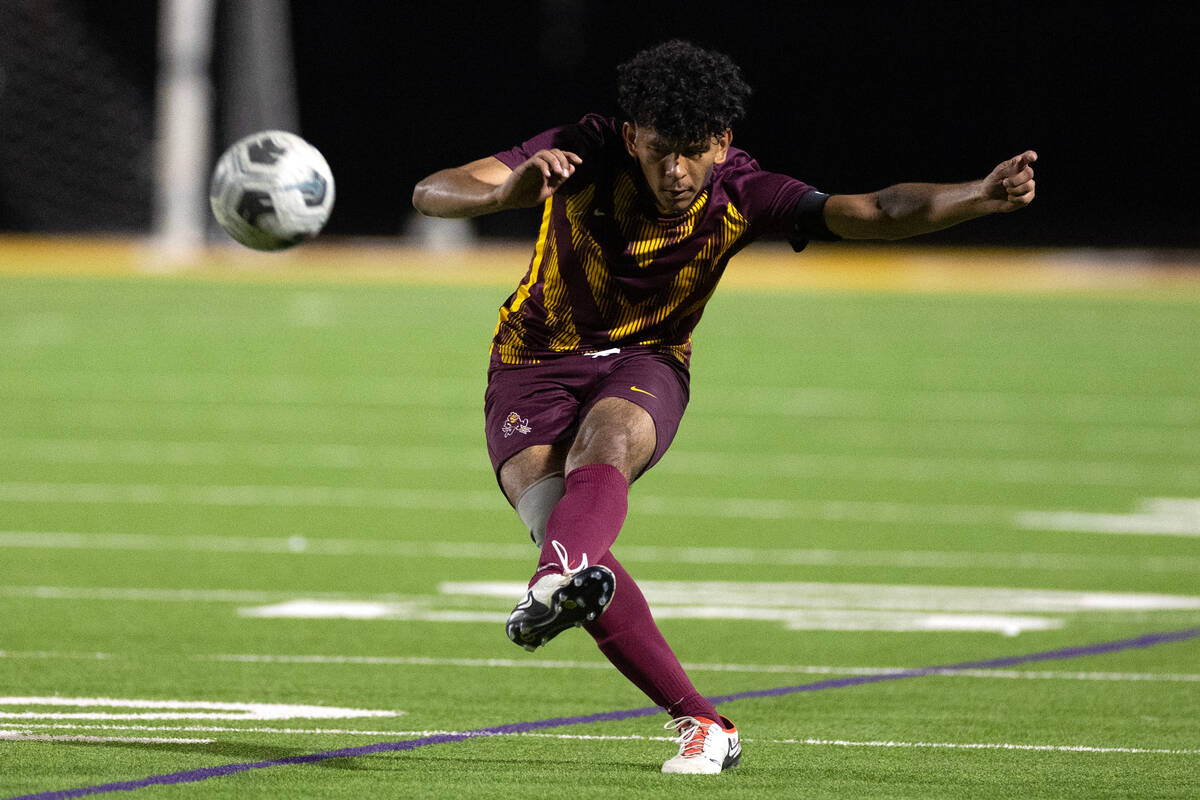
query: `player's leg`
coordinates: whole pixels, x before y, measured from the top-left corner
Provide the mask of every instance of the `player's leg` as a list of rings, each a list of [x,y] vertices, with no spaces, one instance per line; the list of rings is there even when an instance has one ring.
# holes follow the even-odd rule
[[[673,717],[669,727],[674,727],[679,735],[680,748],[678,754],[663,764],[663,773],[714,774],[738,764],[741,750],[738,731],[731,721],[720,715],[712,704],[697,691],[655,623],[645,598],[637,585],[610,552],[601,563],[614,574],[618,589],[605,613],[584,627],[595,640],[600,650],[622,674]]]
[[[736,728],[697,691],[658,628],[640,589],[611,552],[606,552],[599,563],[611,572],[617,588],[604,613],[584,626],[608,660],[654,703],[667,710],[680,737],[680,752],[663,765],[663,771],[671,773],[715,773],[737,764],[740,757],[740,744]],[[515,505],[536,542],[545,539],[544,521],[563,494],[564,483],[559,472],[532,481]],[[522,460],[526,466],[542,465],[527,474],[534,477],[546,466],[553,467],[560,463],[548,453],[529,452]],[[514,465],[513,477],[524,471]]]
[[[666,449],[659,450],[658,426],[664,427],[664,435],[673,436],[683,409],[672,407],[662,382],[648,375],[644,367],[639,365],[636,373],[623,369],[606,382],[619,390],[646,385],[657,390],[655,399],[665,399],[661,404],[644,401],[657,415],[659,424],[647,409],[621,396],[608,396],[596,402],[580,427],[566,460],[567,492],[551,514],[546,539],[569,542],[567,553],[589,553],[613,573],[617,590],[605,613],[587,626],[601,650],[621,672],[675,718],[689,717],[719,720],[717,710],[695,688],[657,626],[640,589],[609,550],[625,519],[629,483]],[[543,548],[542,563],[555,553],[549,548]]]
[[[736,729],[696,690],[658,628],[638,586],[608,550],[623,521],[629,482],[662,456],[673,437],[687,402],[686,373],[673,364],[636,359],[632,369],[615,369],[598,389],[567,455],[560,445],[531,447],[513,456],[500,470],[500,482],[537,543],[545,546],[542,563],[556,560],[575,565],[568,552],[591,552],[621,591],[610,590],[611,601],[602,614],[585,626],[607,658],[654,702],[671,713],[681,741],[680,753],[663,765],[666,772],[717,772],[736,763],[740,750]],[[603,586],[603,576],[580,587],[562,581],[563,570],[557,564],[543,577],[549,589],[533,586],[514,614],[552,617],[555,604],[584,602],[584,608],[595,608],[596,597],[582,592],[588,587]],[[596,530],[592,528],[594,509],[608,504],[619,510]],[[547,535],[542,522],[552,517],[554,537]],[[514,638],[511,624],[509,637],[521,644],[519,627]],[[546,641],[534,638],[529,650]],[[552,542],[558,542],[564,552],[558,553]],[[565,481],[560,477],[562,468],[569,474]]]
[[[614,573],[619,591],[604,615],[585,626],[601,650],[618,669],[654,701],[674,717],[691,716],[717,718],[716,709],[696,690],[654,621],[648,605],[639,587],[610,552],[601,562]]]
[[[615,580],[606,567],[586,564],[586,558],[569,570],[558,566],[542,571],[529,582],[528,589],[507,620],[506,633],[512,641],[532,651],[563,631],[599,616],[612,598]],[[564,547],[558,542],[546,543],[546,524],[554,509],[564,497],[565,483],[562,476],[565,457],[564,445],[533,446],[513,456],[502,467],[498,476],[502,487],[530,532],[531,539],[540,547],[545,543],[547,551]],[[564,550],[560,562],[569,563]]]
[[[624,522],[630,477],[640,472],[654,452],[655,435],[653,421],[642,408],[619,398],[601,398],[584,417],[566,459],[567,474],[563,484],[563,494],[548,517],[540,558],[526,593],[510,615],[505,628],[510,639],[531,651],[569,628],[595,619],[603,613],[614,595],[615,581],[612,571],[597,562],[605,556]],[[526,491],[542,491],[543,483],[530,484]],[[517,503],[528,510],[531,503]]]
[[[642,407],[621,398],[605,396],[587,411],[565,460],[564,495],[548,518],[541,558],[531,581],[531,585],[547,573],[574,571],[599,562],[608,551],[623,525],[627,511],[629,485],[635,476],[641,473],[654,454],[657,438],[653,419]]]
[[[695,688],[657,626],[641,590],[611,552],[605,553],[599,562],[613,573],[617,588],[605,613],[585,626],[607,658],[654,702],[667,710],[680,737],[679,754],[662,765],[665,773],[715,773],[737,764],[741,754],[737,730]],[[624,474],[631,481],[662,458],[676,433],[689,398],[687,369],[669,356],[654,354],[616,360],[595,393],[606,399],[595,402],[587,414],[566,462],[568,481],[595,458],[606,460],[604,449],[614,441],[587,442],[586,436],[593,431],[612,431],[613,425],[591,427],[585,423],[596,411],[615,401],[636,404],[646,415],[627,415],[640,421],[649,418],[654,430],[654,448],[642,466]],[[570,535],[553,527],[556,536]],[[557,506],[551,522],[558,523]],[[638,453],[634,463],[640,463],[642,452]]]
[[[530,533],[531,541],[540,548],[544,541],[547,522],[551,512],[564,493],[564,469],[569,440],[550,445],[537,445],[526,448],[505,461],[499,470],[498,479],[503,491]]]
[[[599,563],[619,533],[627,511],[629,484],[664,455],[678,428],[689,398],[687,367],[668,354],[637,350],[592,361],[598,371],[581,408],[581,422],[566,458],[564,496],[548,519],[547,533],[534,581],[546,572],[575,568],[584,562]]]
[[[485,427],[489,453],[503,492],[527,523],[536,542],[542,521],[565,491],[565,482],[561,481],[568,446],[573,442],[579,425],[581,401],[599,371],[592,360],[582,356],[565,356],[530,365],[512,366],[492,363],[485,398]],[[608,569],[565,558],[558,559],[572,568],[560,569],[531,581],[529,589],[509,618],[506,629],[511,640],[531,650],[564,630],[600,615],[612,595],[614,581]]]

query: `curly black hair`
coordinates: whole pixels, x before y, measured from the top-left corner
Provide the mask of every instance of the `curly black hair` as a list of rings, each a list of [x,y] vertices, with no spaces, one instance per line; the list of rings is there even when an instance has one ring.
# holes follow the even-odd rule
[[[705,142],[729,129],[744,115],[751,88],[743,79],[740,68],[725,54],[705,49],[687,41],[674,39],[642,51],[618,67],[618,104],[629,121],[652,128],[668,141],[690,144]]]

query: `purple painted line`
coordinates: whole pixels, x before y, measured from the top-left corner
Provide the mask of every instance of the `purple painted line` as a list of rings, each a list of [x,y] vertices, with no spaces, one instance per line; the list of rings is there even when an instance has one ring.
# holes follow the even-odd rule
[[[339,758],[348,758],[411,750],[424,746],[457,742],[469,739],[523,733],[542,729],[595,722],[616,721],[662,713],[662,709],[656,706],[643,708],[570,717],[561,717],[535,721],[514,723],[447,734],[441,734],[409,740],[386,742],[264,761],[239,763],[183,771],[134,780],[12,797],[6,800],[60,800],[119,791],[128,791],[155,786],[191,783],[219,777],[224,777],[247,771],[281,766],[311,764]]]
[[[660,714],[663,710],[657,706],[514,723],[450,734],[443,734],[402,741],[386,742],[271,760],[231,764],[183,771],[134,780],[12,797],[6,800],[57,800],[158,786],[192,783],[258,769],[318,763],[329,760],[412,750],[425,746],[595,722],[617,721]],[[1148,634],[1133,638],[1014,656],[911,669],[873,675],[826,680],[794,686],[745,692],[710,698],[716,704],[746,699],[777,697],[795,693],[816,691],[943,674],[966,670],[995,669],[1028,663],[1076,658],[1143,648],[1200,638],[1200,627],[1177,631]]]
[[[1008,657],[902,670],[891,672],[826,680],[794,686],[744,692],[709,698],[715,704],[747,699],[784,696],[789,694],[839,688],[971,670],[999,669],[1028,663],[1076,658],[1134,649],[1139,649],[1196,638],[1200,638],[1200,627],[1171,632],[1148,634],[1134,638]]]

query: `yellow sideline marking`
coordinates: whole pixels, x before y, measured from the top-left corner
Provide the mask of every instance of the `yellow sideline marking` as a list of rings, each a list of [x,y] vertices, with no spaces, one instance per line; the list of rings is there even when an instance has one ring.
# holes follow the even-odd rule
[[[761,242],[733,259],[722,282],[725,289],[864,290],[923,293],[946,292],[1014,293],[1139,292],[1200,299],[1200,253],[1167,251],[978,248],[898,245],[813,244],[800,256],[781,244]],[[44,237],[28,235],[0,235],[0,276],[153,276],[205,280],[263,282],[364,282],[515,287],[528,267],[533,253],[532,241],[493,244],[459,251],[432,251],[405,244],[403,239],[323,240],[279,253],[260,253],[232,245],[210,246],[195,262],[172,262],[155,250],[150,239],[107,237]]]
[[[196,261],[174,262],[157,253],[148,239],[0,236],[0,276],[20,276],[155,277],[265,283],[279,282],[364,283],[411,283],[514,287],[528,266],[532,248],[524,244],[496,245],[485,248],[451,252],[435,252],[397,244],[395,240],[356,242],[352,244],[314,243],[288,251],[266,254],[235,246],[211,246]]]

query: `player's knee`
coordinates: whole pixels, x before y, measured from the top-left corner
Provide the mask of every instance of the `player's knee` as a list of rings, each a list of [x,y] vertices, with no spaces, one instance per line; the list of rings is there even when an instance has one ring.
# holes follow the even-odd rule
[[[656,444],[656,432],[653,420],[645,410],[628,401],[617,398],[605,398],[586,417],[567,459],[567,471],[589,463],[607,463],[622,471],[629,481],[637,475],[653,455]]]

